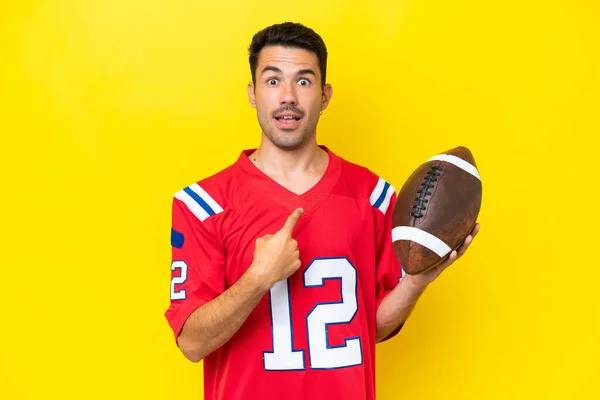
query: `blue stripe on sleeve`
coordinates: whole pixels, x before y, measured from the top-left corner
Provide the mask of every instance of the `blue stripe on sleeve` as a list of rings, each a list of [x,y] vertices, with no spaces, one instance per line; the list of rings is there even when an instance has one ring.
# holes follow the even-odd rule
[[[375,201],[374,207],[379,208],[383,202],[386,197],[388,189],[389,189],[390,185],[388,182],[386,182],[380,195],[376,202]]]
[[[196,193],[188,187],[187,187],[183,189],[185,193],[186,193],[195,201],[210,215],[214,215],[215,213],[213,209]]]

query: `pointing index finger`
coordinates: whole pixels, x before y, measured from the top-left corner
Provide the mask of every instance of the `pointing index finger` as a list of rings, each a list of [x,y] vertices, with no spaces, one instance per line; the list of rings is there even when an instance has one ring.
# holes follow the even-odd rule
[[[293,230],[298,220],[299,220],[303,213],[303,209],[301,208],[297,208],[287,219],[283,228],[283,230],[291,236]]]

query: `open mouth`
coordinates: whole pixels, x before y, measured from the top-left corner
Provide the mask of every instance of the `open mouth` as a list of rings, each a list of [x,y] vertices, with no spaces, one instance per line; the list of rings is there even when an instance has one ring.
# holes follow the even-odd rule
[[[281,115],[283,116],[279,116],[275,117],[276,120],[281,121],[297,121],[301,119],[301,117],[300,116],[292,115]]]
[[[300,122],[299,122],[302,117],[301,115],[294,113],[286,112],[288,113],[282,113],[274,117],[276,121],[276,126],[280,129],[284,131],[294,131],[300,126]]]

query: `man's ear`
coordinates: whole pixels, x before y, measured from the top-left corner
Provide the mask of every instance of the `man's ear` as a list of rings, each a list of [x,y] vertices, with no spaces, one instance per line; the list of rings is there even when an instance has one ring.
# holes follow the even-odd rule
[[[252,107],[256,108],[255,95],[254,90],[254,86],[253,82],[249,82],[247,87],[247,91],[249,100]]]
[[[331,84],[325,84],[323,89],[323,93],[321,105],[321,111],[325,110],[327,108],[330,101],[333,93]]]

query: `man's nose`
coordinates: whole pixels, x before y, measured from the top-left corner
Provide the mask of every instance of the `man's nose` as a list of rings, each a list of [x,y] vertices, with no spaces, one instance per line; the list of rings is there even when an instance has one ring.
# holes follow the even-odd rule
[[[296,89],[294,84],[286,84],[282,86],[282,93],[280,99],[280,104],[294,104],[294,106],[297,102],[296,92],[295,88]]]

